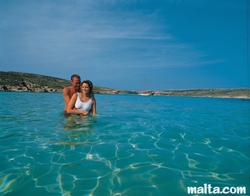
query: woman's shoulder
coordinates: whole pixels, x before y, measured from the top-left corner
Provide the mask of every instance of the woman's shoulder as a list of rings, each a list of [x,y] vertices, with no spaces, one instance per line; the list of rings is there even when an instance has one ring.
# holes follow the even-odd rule
[[[76,99],[78,97],[78,93],[77,92],[73,94],[72,97],[74,99]]]
[[[95,102],[96,101],[94,96],[92,96],[89,98],[93,101],[91,102]]]

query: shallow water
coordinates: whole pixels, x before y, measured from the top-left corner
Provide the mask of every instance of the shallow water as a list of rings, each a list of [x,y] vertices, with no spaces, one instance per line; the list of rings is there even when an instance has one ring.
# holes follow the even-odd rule
[[[187,186],[201,186],[205,183],[220,187],[231,186],[246,186],[249,195],[249,101],[237,99],[221,99],[154,96],[146,97],[131,95],[96,95],[98,117],[78,117],[66,118],[62,115],[63,101],[61,94],[39,93],[22,93],[0,92],[0,195],[92,195],[96,196],[111,195],[133,196],[142,195],[187,195]]]

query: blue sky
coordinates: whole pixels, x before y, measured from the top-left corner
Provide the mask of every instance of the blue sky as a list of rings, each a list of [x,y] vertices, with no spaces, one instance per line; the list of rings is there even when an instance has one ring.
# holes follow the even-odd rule
[[[59,1],[43,0],[0,0],[0,71],[15,71],[33,73],[69,79],[72,74],[77,73],[84,79],[90,79],[95,85],[124,90],[142,90],[149,89],[156,90],[179,89],[215,88],[226,88],[249,87],[247,51],[247,37],[249,40],[249,23],[248,19],[250,10],[250,1],[247,6],[246,0],[137,0],[63,0]]]

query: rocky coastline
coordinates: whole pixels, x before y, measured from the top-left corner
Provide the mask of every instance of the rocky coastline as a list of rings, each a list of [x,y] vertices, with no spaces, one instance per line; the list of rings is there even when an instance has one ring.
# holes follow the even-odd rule
[[[43,75],[27,73],[17,72],[6,72],[0,71],[0,91],[21,92],[44,92],[49,93],[62,92],[62,89],[67,86],[71,85],[69,80],[48,76],[43,76]],[[115,89],[102,87],[94,86],[94,92],[97,94],[135,94],[135,92],[131,91],[120,91]]]
[[[54,77],[28,73],[16,72],[6,72],[0,71],[0,91],[21,92],[41,92],[52,93],[61,92],[64,87],[70,85],[70,81],[63,79]],[[249,88],[237,88],[233,89],[206,89],[184,90],[171,90],[159,91],[151,92],[155,96],[177,96],[200,97],[223,98],[231,98],[250,99],[250,93]],[[136,94],[134,95],[141,93],[138,91],[134,91],[118,90],[109,88],[94,86],[94,92],[97,94]]]
[[[177,96],[196,97],[200,97],[219,98],[231,98],[246,99],[250,99],[250,89],[248,88],[234,88],[232,89],[204,89],[186,90],[168,90],[160,92],[155,92],[154,95],[165,96]]]

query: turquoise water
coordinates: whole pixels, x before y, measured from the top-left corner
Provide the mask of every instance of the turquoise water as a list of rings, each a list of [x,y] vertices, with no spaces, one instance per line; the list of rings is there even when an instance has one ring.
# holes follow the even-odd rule
[[[63,101],[61,94],[37,93],[22,93],[0,92],[0,195],[66,195],[89,195],[98,196],[113,195],[130,196],[187,195],[187,186],[201,186],[205,183],[220,187],[231,186],[246,186],[249,195],[249,101],[237,99],[192,98],[155,96],[147,97],[132,95],[96,95],[98,117],[82,117],[66,118],[62,115]]]

